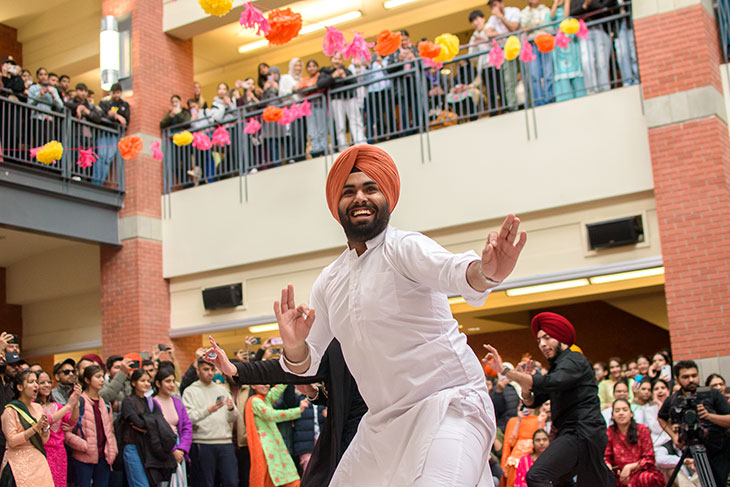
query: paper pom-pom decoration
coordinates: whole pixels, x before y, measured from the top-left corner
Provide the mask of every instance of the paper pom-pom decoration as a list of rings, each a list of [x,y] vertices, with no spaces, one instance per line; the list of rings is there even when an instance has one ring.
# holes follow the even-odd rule
[[[371,58],[371,54],[370,50],[375,44],[371,42],[370,43],[366,42],[361,33],[355,33],[353,40],[346,46],[343,52],[343,56],[347,59],[359,58],[361,60],[369,61]]]
[[[535,60],[536,56],[533,51],[531,43],[527,41],[523,43],[521,52],[520,53],[519,60],[524,63],[529,63]]]
[[[396,52],[401,47],[401,32],[394,32],[387,30],[383,30],[377,35],[375,49],[378,54],[384,57]]]
[[[302,26],[302,19],[301,14],[293,12],[290,8],[283,9],[275,9],[268,14],[268,19],[270,27],[270,32],[265,36],[269,43],[275,45],[281,45],[285,44],[297,36]]]
[[[211,15],[222,16],[228,13],[232,8],[233,0],[198,0],[198,2],[201,7],[207,14]]]
[[[61,143],[55,140],[52,140],[41,147],[35,152],[35,156],[39,162],[48,165],[52,164],[61,159],[63,152],[63,147]]]
[[[269,106],[264,109],[263,114],[263,120],[266,122],[276,122],[282,118],[283,114],[283,109],[279,107]]]
[[[129,160],[137,157],[141,152],[143,148],[143,142],[139,136],[127,136],[118,141],[118,148],[121,155],[124,160]]]
[[[543,53],[549,53],[554,49],[555,45],[555,40],[552,34],[542,32],[536,35],[535,42],[539,51]]]
[[[244,6],[239,22],[242,27],[254,30],[256,35],[263,35],[265,36],[269,34],[271,28],[267,19],[263,16],[262,12],[253,5],[253,2],[247,2]]]
[[[311,105],[307,99],[303,99],[305,100],[301,102],[299,106],[299,116],[302,117],[308,116],[312,115],[311,109]]]
[[[562,32],[567,35],[575,34],[579,31],[580,25],[578,20],[574,18],[566,18],[561,22],[559,27]]]
[[[439,55],[441,51],[441,46],[430,41],[425,40],[418,43],[418,49],[420,57],[426,59],[433,59]]]
[[[583,20],[584,19],[580,19],[579,22],[579,28],[575,36],[579,38],[587,41],[589,34],[587,26]]]
[[[83,168],[87,168],[92,166],[96,162],[98,158],[96,154],[94,153],[92,149],[80,149],[79,152],[79,157],[76,163],[79,167]]]
[[[261,128],[261,124],[255,119],[249,119],[245,124],[244,133],[251,135],[255,134]]]
[[[459,39],[455,35],[446,33],[435,38],[435,43],[441,46],[440,54],[432,60],[437,63],[442,63],[447,62],[454,58],[458,54],[459,48]]]
[[[439,62],[434,62],[434,60],[429,58],[424,58],[423,60],[426,67],[438,69],[440,70],[443,66],[443,63]]]
[[[160,141],[158,140],[151,144],[150,148],[152,152],[153,156],[154,159],[158,160],[162,160],[163,158],[163,154],[160,149]]]
[[[193,135],[188,131],[183,131],[177,133],[173,135],[173,143],[179,147],[190,145],[193,141]]]
[[[227,145],[227,146],[231,145],[230,134],[227,129],[222,126],[218,126],[212,135],[212,144],[216,146],[222,146]]]
[[[212,143],[208,135],[203,132],[196,132],[193,136],[192,146],[197,149],[203,151],[207,151],[212,147]]]
[[[40,147],[32,148],[30,150],[30,157],[32,158],[36,157],[37,153],[43,148],[41,145]]]
[[[297,118],[296,116],[297,110],[286,107],[282,109],[282,114],[281,118],[277,122],[278,124],[284,126],[289,124],[293,122]]]
[[[570,42],[570,38],[566,35],[560,30],[556,33],[555,40],[555,45],[558,47],[562,48],[566,48],[569,46]]]
[[[497,69],[501,69],[501,67],[504,62],[505,56],[504,52],[501,47],[497,43],[494,39],[492,48],[488,54],[488,66],[492,66]]]
[[[322,46],[323,51],[326,56],[333,56],[336,52],[340,52],[344,50],[346,40],[342,32],[334,27],[327,27],[327,29],[323,39]]]
[[[504,51],[505,59],[509,61],[516,59],[519,55],[521,49],[521,45],[520,41],[517,36],[511,35],[507,40],[505,44]]]

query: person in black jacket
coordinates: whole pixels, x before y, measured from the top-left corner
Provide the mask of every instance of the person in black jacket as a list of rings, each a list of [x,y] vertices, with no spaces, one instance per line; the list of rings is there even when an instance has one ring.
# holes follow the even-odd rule
[[[120,83],[116,83],[111,86],[111,98],[100,101],[99,107],[102,113],[101,118],[101,124],[110,127],[121,134],[128,125],[130,118],[130,108],[128,103],[122,99],[122,89]],[[97,140],[97,151],[98,159],[93,167],[92,184],[102,185],[106,180],[110,166],[117,152],[117,146],[120,136],[112,132],[100,131]]]
[[[326,421],[325,412],[326,407],[321,405],[310,402],[309,407],[302,411],[302,416],[298,419],[294,421],[293,446],[292,457],[297,465],[301,475],[304,472],[313,452],[316,441]],[[302,388],[306,388],[304,394],[297,396],[297,400],[309,399],[310,395],[316,398],[319,394],[319,388],[314,385],[298,385],[296,388],[297,392],[302,392]]]
[[[503,433],[510,418],[517,416],[518,408],[520,400],[517,392],[514,387],[510,383],[510,379],[501,375],[490,393],[491,398],[494,406],[497,426]]]
[[[155,487],[169,480],[176,467],[176,463],[173,453],[175,435],[167,423],[158,404],[150,398],[145,397],[151,386],[151,377],[144,369],[135,369],[131,376],[130,381],[134,393],[123,400],[120,412],[118,437],[123,455],[125,472],[130,486],[148,485]],[[172,445],[168,444],[171,437]]]
[[[301,487],[317,487],[329,485],[331,479],[341,458],[354,437],[361,419],[367,411],[367,406],[359,393],[357,385],[344,360],[340,343],[336,339],[331,342],[322,358],[319,369],[314,376],[304,377],[283,372],[279,360],[272,360],[247,363],[239,362],[234,365],[228,359],[225,353],[211,337],[212,348],[203,356],[226,374],[234,376],[239,384],[262,384],[269,383],[308,384],[321,382],[325,384],[312,399],[313,403],[327,406],[327,420],[321,430],[319,439],[316,443],[310,459],[301,479]],[[208,355],[211,351],[215,353],[215,359]]]
[[[174,93],[170,98],[171,108],[160,123],[160,129],[164,129],[168,127],[177,125],[189,121],[191,117],[189,110],[182,105],[182,100],[180,96]]]
[[[1,68],[2,72],[1,74],[0,97],[5,97],[14,101],[26,102],[25,89],[25,84],[21,76],[21,70],[12,56],[5,56],[2,60]],[[3,149],[13,149],[19,147],[22,142],[19,140],[21,135],[24,131],[23,128],[27,122],[24,117],[20,115],[20,110],[8,107],[3,110],[4,114],[0,131],[0,155]],[[9,156],[14,157],[18,157],[11,152]]]
[[[589,94],[610,90],[611,86],[609,77],[610,61],[613,45],[610,33],[608,31],[610,24],[599,24],[589,27],[588,47],[589,55],[586,59],[588,61],[583,67],[585,88]],[[617,0],[572,0],[570,4],[570,15],[574,17],[585,17],[585,21],[588,22],[617,13]]]

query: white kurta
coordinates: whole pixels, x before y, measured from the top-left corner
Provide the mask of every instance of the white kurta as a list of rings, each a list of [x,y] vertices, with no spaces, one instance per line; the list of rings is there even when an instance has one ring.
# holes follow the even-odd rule
[[[410,486],[420,474],[429,446],[449,406],[457,408],[474,423],[483,427],[491,444],[496,429],[493,407],[488,394],[483,369],[451,313],[447,295],[461,295],[470,305],[482,305],[490,291],[476,292],[466,281],[468,263],[479,259],[476,253],[452,254],[424,235],[390,227],[367,243],[367,251],[358,257],[356,250],[346,250],[320,274],[312,289],[310,304],[317,314],[307,341],[311,355],[311,366],[302,376],[316,374],[322,355],[335,336],[342,346],[344,356],[369,410],[361,421],[357,434],[339,465],[330,486]],[[281,366],[290,371],[282,358]]]

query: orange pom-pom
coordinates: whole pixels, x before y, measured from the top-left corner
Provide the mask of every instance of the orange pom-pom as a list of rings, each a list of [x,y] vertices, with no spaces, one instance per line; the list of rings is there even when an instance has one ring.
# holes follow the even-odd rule
[[[555,39],[553,35],[544,32],[536,35],[534,40],[536,44],[539,51],[543,53],[549,53],[554,49],[555,45]]]
[[[263,120],[266,122],[277,122],[282,118],[283,114],[283,109],[279,107],[269,106],[263,112]]]
[[[293,12],[290,8],[283,9],[275,9],[268,14],[268,19],[270,27],[270,33],[265,36],[269,43],[275,45],[281,45],[285,44],[297,36],[302,27],[302,18],[301,14]]]
[[[433,59],[439,55],[441,51],[441,45],[434,43],[430,41],[422,41],[418,43],[419,56],[423,58]]]
[[[127,136],[118,141],[118,148],[121,155],[124,160],[129,160],[135,158],[139,155],[143,148],[143,142],[139,136]]]
[[[374,50],[380,55],[384,57],[397,51],[401,45],[401,32],[394,32],[387,30],[383,30],[378,35],[376,39],[377,40]]]

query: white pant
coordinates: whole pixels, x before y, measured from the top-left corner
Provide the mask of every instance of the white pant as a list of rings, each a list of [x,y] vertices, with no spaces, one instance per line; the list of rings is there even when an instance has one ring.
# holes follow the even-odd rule
[[[332,99],[331,104],[332,115],[334,119],[338,150],[343,150],[348,147],[346,131],[346,117],[349,122],[352,141],[353,145],[358,144],[365,143],[364,126],[363,120],[357,104],[357,99],[354,97],[342,99]]]

